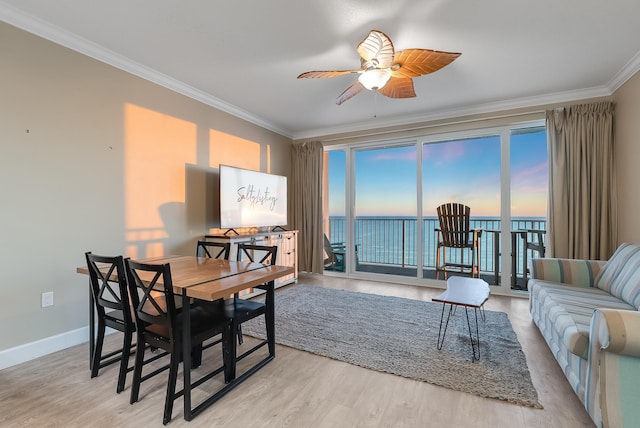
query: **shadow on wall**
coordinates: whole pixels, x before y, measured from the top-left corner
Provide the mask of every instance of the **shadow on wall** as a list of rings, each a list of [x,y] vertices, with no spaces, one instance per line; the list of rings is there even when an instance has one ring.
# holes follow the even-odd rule
[[[159,214],[163,222],[167,237],[164,243],[164,255],[176,254],[183,255],[190,254],[191,241],[189,237],[187,221],[187,213],[186,204],[181,202],[167,202],[158,207]]]
[[[179,202],[168,202],[160,205],[158,211],[164,225],[167,236],[165,244],[165,254],[173,254],[188,255],[195,254],[196,242],[210,229],[220,227],[219,197],[219,173],[217,169],[209,168],[191,164],[185,164],[185,203]]]
[[[218,228],[220,224],[219,203],[219,175],[217,171],[211,168],[204,168],[188,163],[185,168],[185,202],[176,201],[161,203],[157,209],[163,227],[142,229],[130,235],[129,246],[135,249],[129,256],[136,258],[155,257],[174,254],[183,255],[194,255],[196,243],[209,229]]]
[[[219,173],[217,168],[211,168],[188,164],[185,170],[186,178],[185,183],[186,187],[185,192],[185,197],[187,213],[187,221],[188,229],[195,234],[214,228],[220,228],[219,181]]]

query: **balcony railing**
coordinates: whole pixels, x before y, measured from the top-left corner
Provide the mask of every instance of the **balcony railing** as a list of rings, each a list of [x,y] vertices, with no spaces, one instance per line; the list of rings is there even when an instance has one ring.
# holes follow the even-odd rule
[[[398,268],[404,269],[408,272],[415,271],[421,259],[424,271],[435,270],[435,263],[437,243],[437,234],[435,230],[439,225],[437,217],[423,218],[422,237],[422,258],[417,253],[416,218],[388,217],[357,217],[354,224],[355,245],[357,249],[358,263],[362,268],[367,265],[377,267],[377,272],[384,272],[385,267],[398,273]],[[471,219],[470,227],[483,229],[480,245],[480,271],[486,277],[501,271],[500,260],[496,255],[500,252],[499,243],[501,219],[476,217]],[[513,218],[510,223],[510,231],[535,230],[546,230],[546,218]],[[330,217],[330,242],[346,242],[346,225],[344,217]],[[517,247],[515,252],[517,259],[515,265],[517,277],[523,278],[523,262],[525,241],[521,239],[512,240]],[[529,248],[526,258],[540,256]],[[523,233],[517,232],[516,239]],[[454,252],[453,257],[458,257]]]

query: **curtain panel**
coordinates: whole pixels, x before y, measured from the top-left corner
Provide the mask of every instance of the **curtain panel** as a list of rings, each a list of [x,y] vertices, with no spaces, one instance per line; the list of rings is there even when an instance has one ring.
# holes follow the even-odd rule
[[[547,256],[552,257],[607,260],[611,255],[617,244],[617,200],[614,163],[614,104],[610,102],[589,103],[546,111],[546,120],[548,140],[549,168],[548,241]]]
[[[292,209],[292,227],[298,231],[298,255],[299,269],[304,272],[323,273],[323,263],[322,194],[323,144],[318,141],[292,145],[292,180],[291,187]]]

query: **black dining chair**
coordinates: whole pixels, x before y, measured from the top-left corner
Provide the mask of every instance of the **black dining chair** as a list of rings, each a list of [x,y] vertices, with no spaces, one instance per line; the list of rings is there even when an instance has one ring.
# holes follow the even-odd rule
[[[184,389],[176,392],[176,387],[179,365],[183,360],[183,339],[182,325],[184,317],[189,316],[190,324],[191,355],[185,358],[192,358],[196,368],[200,363],[203,342],[218,335],[222,335],[222,364],[192,383],[190,387],[195,387],[224,371],[225,382],[230,381],[229,374],[230,361],[234,353],[229,351],[229,347],[233,347],[234,337],[231,330],[231,324],[224,311],[224,303],[222,299],[215,302],[208,302],[208,307],[196,305],[187,310],[183,307],[181,311],[176,310],[173,292],[173,286],[169,264],[149,264],[137,262],[127,259],[125,265],[131,302],[134,308],[137,337],[136,355],[130,401],[132,405],[138,400],[141,383],[169,368],[164,410],[163,424],[167,424],[171,419],[174,400],[183,395]],[[143,376],[143,368],[145,344],[167,351],[170,355],[170,363]],[[218,310],[211,310],[217,305]]]
[[[230,243],[215,242],[209,241],[203,241],[199,240],[197,243],[196,256],[199,257],[204,257],[211,258],[228,260],[230,251]]]
[[[197,243],[196,256],[199,257],[228,260],[230,253],[230,242],[216,242],[199,240]],[[202,345],[202,350],[206,349],[218,343],[218,341],[210,341]],[[206,304],[206,302],[200,302],[200,304]]]
[[[238,342],[241,346],[243,344],[242,323],[265,314],[266,308],[264,303],[246,299],[241,299],[238,293],[235,293],[233,299],[226,300],[225,309],[227,315],[232,320],[233,328],[237,336]],[[277,246],[269,246],[241,243],[237,245],[237,261],[246,261],[272,265],[276,265]],[[259,285],[255,287],[264,289],[264,287]]]
[[[124,261],[122,256],[101,256],[86,251],[85,255],[90,278],[91,294],[97,316],[97,335],[93,353],[90,357],[91,378],[98,376],[99,370],[118,361],[120,365],[116,391],[119,393],[124,389],[127,372],[130,371],[128,363],[132,347],[132,340],[135,329],[135,324],[130,306],[126,280]],[[106,326],[123,333],[122,347],[103,355],[103,348]]]
[[[239,243],[237,246],[237,261],[246,261],[271,265],[276,265],[277,246],[271,246],[251,244]]]

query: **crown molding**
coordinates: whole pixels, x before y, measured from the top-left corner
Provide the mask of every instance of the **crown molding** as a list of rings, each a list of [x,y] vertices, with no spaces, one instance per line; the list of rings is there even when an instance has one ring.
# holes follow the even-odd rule
[[[616,91],[633,76],[640,70],[640,50],[636,55],[629,60],[625,65],[609,82],[607,86],[612,95]]]
[[[293,139],[298,140],[316,138],[331,135],[354,132],[358,132],[389,127],[408,125],[425,122],[458,118],[473,115],[494,113],[509,110],[569,102],[586,99],[609,96],[613,93],[608,87],[603,86],[572,91],[568,91],[489,103],[484,103],[445,110],[439,110],[435,112],[427,112],[415,115],[398,117],[380,120],[376,119],[335,127],[311,130],[294,134]],[[633,75],[632,73],[627,79]]]
[[[86,39],[18,9],[0,0],[0,20],[16,27],[119,69],[193,99],[288,138],[292,138],[291,134],[276,125],[227,102],[195,88],[180,81],[114,52]]]

